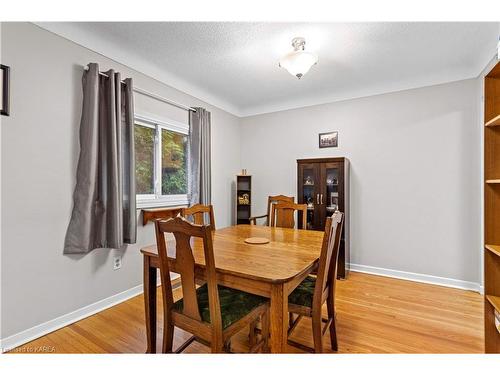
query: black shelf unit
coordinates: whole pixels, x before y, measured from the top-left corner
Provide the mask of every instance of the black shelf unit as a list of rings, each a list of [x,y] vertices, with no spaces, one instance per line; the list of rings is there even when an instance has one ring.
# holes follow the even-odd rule
[[[251,184],[252,182],[251,175],[237,175],[236,178],[236,224],[250,224],[249,218],[251,217],[251,201],[252,203]],[[240,203],[240,198],[245,198],[245,195],[248,199],[248,203]]]

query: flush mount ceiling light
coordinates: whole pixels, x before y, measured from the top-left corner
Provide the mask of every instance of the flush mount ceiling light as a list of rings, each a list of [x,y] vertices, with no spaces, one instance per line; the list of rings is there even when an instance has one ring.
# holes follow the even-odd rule
[[[292,40],[292,46],[294,47],[294,51],[291,52],[284,56],[279,62],[279,66],[284,68],[291,74],[295,76],[299,79],[308,72],[310,68],[318,62],[318,57],[315,53],[305,52],[305,39],[301,37],[297,37]]]

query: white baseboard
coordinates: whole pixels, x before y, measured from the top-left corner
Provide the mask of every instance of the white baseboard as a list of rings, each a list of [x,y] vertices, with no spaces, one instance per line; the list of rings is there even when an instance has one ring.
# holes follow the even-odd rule
[[[142,284],[84,307],[54,319],[5,338],[0,341],[0,353],[6,352],[33,340],[90,316],[123,302],[140,294],[143,292],[143,286]],[[160,285],[160,281],[158,278],[158,285]]]
[[[125,291],[99,301],[54,319],[5,338],[0,341],[0,353],[8,351],[47,334],[102,311],[136,296],[144,292],[142,284]],[[176,276],[172,275],[172,282],[177,282],[181,275]],[[157,286],[161,285],[160,273],[158,271],[157,280]]]
[[[408,272],[376,267],[350,263],[350,270],[358,272],[371,274],[406,280],[454,288],[475,291],[481,293],[482,286],[478,283],[477,283],[449,278],[440,277],[431,275]]]
[[[479,285],[479,293],[482,295],[484,295],[484,285]]]

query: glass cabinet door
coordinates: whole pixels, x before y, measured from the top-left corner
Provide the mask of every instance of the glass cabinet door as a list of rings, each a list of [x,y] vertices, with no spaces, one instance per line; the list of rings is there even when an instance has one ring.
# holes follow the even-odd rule
[[[324,199],[326,206],[327,212],[334,212],[338,210],[339,188],[339,168],[326,168],[326,179],[325,183],[326,187],[326,196]]]
[[[307,229],[314,229],[318,220],[318,215],[315,211],[316,206],[319,205],[319,175],[318,164],[301,164],[299,170],[299,189],[302,193],[302,196],[298,197],[298,202],[307,204]]]
[[[326,221],[326,217],[331,216],[336,211],[340,209],[339,204],[340,203],[339,198],[341,182],[341,171],[340,166],[336,163],[325,163],[321,175],[324,188],[320,194],[320,204],[323,206],[321,222],[322,227]]]

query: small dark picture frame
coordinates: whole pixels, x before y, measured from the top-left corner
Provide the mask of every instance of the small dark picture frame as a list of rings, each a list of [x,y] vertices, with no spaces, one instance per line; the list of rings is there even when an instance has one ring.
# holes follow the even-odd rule
[[[339,132],[335,131],[334,132],[322,133],[319,134],[319,148],[339,147],[338,146],[338,133]]]
[[[0,83],[1,81],[0,90],[0,114],[5,116],[9,116],[10,112],[9,107],[10,107],[10,103],[9,99],[10,95],[10,67],[0,64]]]

